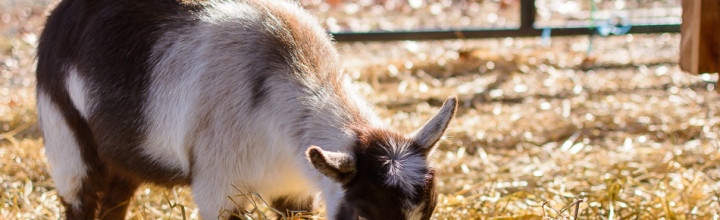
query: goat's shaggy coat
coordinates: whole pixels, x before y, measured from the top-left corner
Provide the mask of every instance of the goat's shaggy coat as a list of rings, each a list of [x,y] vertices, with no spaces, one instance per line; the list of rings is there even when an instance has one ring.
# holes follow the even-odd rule
[[[170,0],[63,0],[51,14],[40,40],[37,71],[39,116],[53,178],[69,219],[124,218],[128,201],[140,184],[148,182],[165,186],[190,185],[202,219],[215,219],[222,209],[234,210],[233,204],[226,196],[236,194],[234,186],[246,192],[257,192],[279,209],[309,210],[317,192],[323,196],[328,216],[339,219],[428,219],[435,207],[434,174],[426,159],[455,113],[456,99],[448,99],[438,115],[410,137],[387,130],[362,100],[356,97],[346,76],[342,74],[336,53],[328,36],[315,20],[293,3],[281,1],[218,1],[189,5]]]

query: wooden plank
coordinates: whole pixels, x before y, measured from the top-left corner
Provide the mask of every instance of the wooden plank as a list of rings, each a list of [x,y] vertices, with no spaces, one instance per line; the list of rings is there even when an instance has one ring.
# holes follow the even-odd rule
[[[694,74],[719,72],[720,68],[720,0],[683,0],[682,5],[683,9],[681,31],[680,65],[681,69]]]

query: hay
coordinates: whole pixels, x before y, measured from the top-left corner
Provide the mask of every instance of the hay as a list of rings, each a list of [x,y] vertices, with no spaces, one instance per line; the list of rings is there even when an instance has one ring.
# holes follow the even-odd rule
[[[447,96],[457,96],[461,101],[461,107],[439,148],[432,156],[438,175],[439,202],[434,219],[573,219],[576,215],[581,219],[707,219],[720,217],[720,145],[718,141],[720,97],[715,90],[716,75],[689,75],[681,72],[677,65],[679,36],[674,34],[631,35],[594,39],[593,53],[585,54],[589,42],[587,37],[554,38],[549,45],[536,38],[453,41],[337,44],[347,66],[346,71],[358,79],[357,86],[387,122],[402,131],[411,132],[432,116]],[[0,183],[0,219],[58,219],[62,214],[62,207],[49,177],[40,135],[35,121],[33,52],[46,9],[45,5],[13,8],[0,13],[10,21],[0,24],[0,78]],[[198,214],[187,187],[164,189],[144,185],[130,202],[130,219],[197,219]],[[276,210],[269,209],[263,199],[249,192],[241,192],[227,199],[250,199],[255,206],[244,208],[245,218],[271,217]],[[310,218],[318,213],[283,213],[298,218]]]

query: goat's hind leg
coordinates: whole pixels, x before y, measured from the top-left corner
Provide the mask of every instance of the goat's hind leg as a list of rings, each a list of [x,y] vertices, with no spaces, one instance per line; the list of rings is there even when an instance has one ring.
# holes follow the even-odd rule
[[[97,191],[97,187],[92,184],[93,179],[89,175],[89,169],[82,157],[82,150],[73,130],[58,106],[51,100],[49,95],[39,92],[38,97],[38,106],[39,122],[43,133],[47,159],[51,169],[51,174],[60,198],[66,209],[66,219],[93,219],[96,211],[98,198]]]
[[[99,215],[100,219],[105,219],[120,220],[125,219],[126,213],[131,199],[139,186],[139,183],[128,178],[125,178],[119,175],[114,175],[108,178],[107,187],[101,198],[101,203]]]

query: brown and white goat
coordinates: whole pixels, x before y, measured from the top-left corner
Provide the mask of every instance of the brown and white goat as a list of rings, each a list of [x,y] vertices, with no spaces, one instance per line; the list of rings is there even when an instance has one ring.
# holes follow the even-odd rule
[[[226,196],[238,193],[234,187],[247,192],[257,192],[277,209],[310,210],[315,196],[322,195],[328,217],[336,219],[428,219],[435,208],[434,172],[426,159],[446,129],[456,110],[456,99],[448,98],[438,114],[414,134],[407,136],[388,130],[366,104],[356,96],[346,75],[342,73],[336,52],[328,35],[313,18],[294,3],[282,1],[218,1],[190,4],[169,0],[63,0],[49,17],[38,48],[37,95],[39,116],[52,176],[66,210],[67,219],[124,219],[129,200],[141,183],[152,183],[163,186],[190,185],[201,216],[205,219],[226,218],[220,211],[236,208]]]

